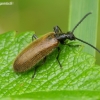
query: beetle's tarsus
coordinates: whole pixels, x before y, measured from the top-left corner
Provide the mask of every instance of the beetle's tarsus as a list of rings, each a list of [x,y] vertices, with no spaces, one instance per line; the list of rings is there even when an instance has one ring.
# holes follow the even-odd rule
[[[56,58],[59,65],[61,69],[62,67],[62,66],[59,60],[59,55],[61,51],[59,46],[58,48],[57,46],[58,54]]]
[[[39,38],[35,35],[37,34],[33,34],[32,38],[32,42],[33,40]]]

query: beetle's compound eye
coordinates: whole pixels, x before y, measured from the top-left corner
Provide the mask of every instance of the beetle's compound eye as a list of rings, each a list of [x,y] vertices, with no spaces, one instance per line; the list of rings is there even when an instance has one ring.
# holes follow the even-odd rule
[[[75,40],[75,37],[73,33],[71,32],[67,32],[66,35],[67,38],[71,40]]]

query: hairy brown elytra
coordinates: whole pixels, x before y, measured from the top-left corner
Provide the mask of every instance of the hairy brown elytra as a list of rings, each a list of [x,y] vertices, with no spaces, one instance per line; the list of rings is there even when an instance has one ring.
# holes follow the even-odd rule
[[[59,42],[58,41],[54,36],[54,32],[51,32],[47,34],[33,42],[20,53],[17,57],[14,63],[14,70],[17,72],[23,72],[29,69],[33,66],[37,64],[37,62],[38,62],[49,54],[53,49],[57,47]]]
[[[48,33],[40,38],[36,38],[38,37],[35,35],[33,35],[32,39],[35,38],[36,40],[34,41],[27,47],[17,56],[13,65],[14,71],[17,72],[23,72],[28,70],[34,67],[35,69],[34,72],[33,76],[31,77],[33,78],[35,74],[37,66],[35,67],[34,66],[41,60],[43,60],[41,59],[45,60],[46,56],[53,50],[57,48],[58,52],[58,54],[56,58],[60,67],[62,67],[60,62],[59,59],[60,50],[59,43],[64,44],[65,46],[66,42],[65,41],[66,39],[71,40],[78,40],[90,46],[100,53],[100,49],[99,51],[97,48],[90,44],[74,36],[73,31],[74,33],[74,31],[81,22],[90,14],[92,13],[90,12],[86,14],[78,23],[73,29],[72,31],[65,33],[63,33],[61,29],[58,26],[54,27],[54,32],[52,32]]]

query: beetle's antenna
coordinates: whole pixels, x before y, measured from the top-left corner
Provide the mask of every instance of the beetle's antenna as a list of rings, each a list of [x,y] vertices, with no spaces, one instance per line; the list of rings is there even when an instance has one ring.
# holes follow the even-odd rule
[[[77,24],[73,29],[71,33],[73,34],[74,31],[77,27],[88,15],[93,14],[90,12],[86,14]],[[100,53],[100,50],[95,47],[89,43],[84,41],[80,39],[75,37],[75,39],[76,39],[90,46]]]
[[[86,42],[80,39],[75,37],[75,39],[76,39],[90,46],[100,53],[100,50],[95,47],[89,43]]]
[[[72,32],[72,34],[77,27],[88,15],[93,14],[90,12],[86,14],[77,24],[73,29]]]

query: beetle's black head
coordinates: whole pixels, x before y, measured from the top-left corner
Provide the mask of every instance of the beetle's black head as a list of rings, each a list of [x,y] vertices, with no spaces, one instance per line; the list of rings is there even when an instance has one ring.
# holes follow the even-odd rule
[[[73,33],[69,31],[70,32],[65,33],[66,39],[73,40],[75,40],[76,39]]]
[[[64,34],[58,26],[57,26],[55,27],[54,28],[55,36],[58,41],[62,43],[63,42],[67,39],[71,40],[75,40],[75,37],[73,33],[69,31],[70,32],[65,33]]]

